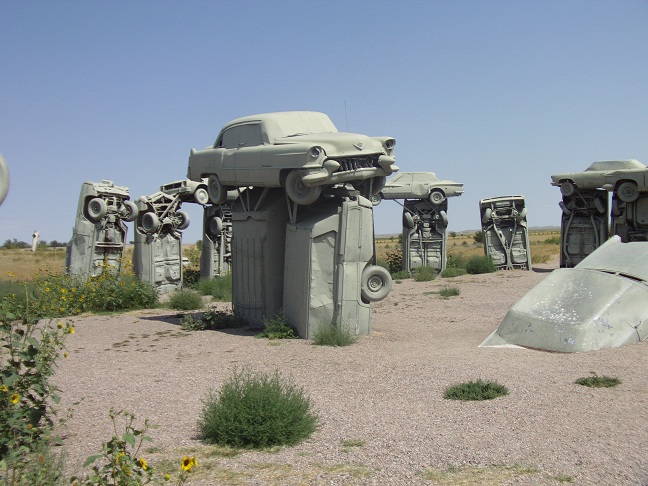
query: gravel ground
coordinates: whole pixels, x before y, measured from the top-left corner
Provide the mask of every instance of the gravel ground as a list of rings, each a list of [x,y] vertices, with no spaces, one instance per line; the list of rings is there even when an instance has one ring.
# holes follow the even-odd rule
[[[556,260],[528,272],[510,271],[417,283],[409,280],[396,284],[388,297],[374,306],[372,334],[347,348],[316,347],[301,339],[275,342],[255,338],[249,330],[185,332],[180,329],[178,312],[160,309],[116,316],[74,317],[75,334],[68,337],[69,359],[61,361],[54,380],[62,390],[62,405],[75,411],[64,432],[69,472],[78,471],[85,458],[98,450],[111,434],[108,412],[111,407],[122,408],[161,426],[151,432],[155,449],[145,452],[149,462],[195,454],[200,464],[190,484],[559,484],[571,480],[574,484],[648,485],[648,343],[586,353],[562,354],[523,349],[479,348],[479,344],[498,326],[509,307],[557,266]],[[196,421],[206,394],[230,376],[232,368],[247,365],[262,371],[280,370],[308,392],[321,419],[321,427],[306,443],[269,452],[245,452],[230,458],[196,440]],[[479,378],[496,381],[508,387],[510,395],[485,402],[460,402],[443,399],[446,386]],[[621,378],[622,384],[616,388],[593,389],[576,385],[573,381],[592,372]],[[444,299],[433,293],[446,285],[460,288],[460,296]]]

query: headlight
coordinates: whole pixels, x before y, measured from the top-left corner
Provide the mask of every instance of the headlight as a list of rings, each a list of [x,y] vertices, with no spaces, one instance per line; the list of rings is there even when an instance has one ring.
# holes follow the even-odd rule
[[[319,147],[320,146],[315,146],[310,149],[310,156],[314,159],[315,159],[319,158],[324,151],[323,148]]]
[[[384,149],[392,151],[395,146],[395,139],[386,139],[384,143]]]

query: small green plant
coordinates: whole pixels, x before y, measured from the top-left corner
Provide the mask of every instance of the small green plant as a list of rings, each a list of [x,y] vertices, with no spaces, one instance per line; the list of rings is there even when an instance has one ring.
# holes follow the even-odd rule
[[[413,273],[414,279],[417,282],[422,282],[431,281],[435,279],[437,274],[435,270],[431,267],[426,266],[422,266],[415,269]]]
[[[315,331],[313,337],[313,345],[340,347],[348,346],[357,342],[357,336],[350,333],[349,330],[342,327],[334,323],[320,325]]]
[[[391,274],[392,280],[401,280],[410,278],[410,275],[408,271],[402,270]]]
[[[579,378],[574,382],[577,384],[589,387],[599,388],[608,387],[614,387],[622,383],[620,379],[615,377],[601,376],[597,375],[595,372],[591,372],[592,376]]]
[[[304,390],[282,376],[279,371],[269,374],[254,371],[248,368],[234,370],[231,377],[225,381],[218,392],[211,391],[204,402],[198,423],[202,438],[209,443],[242,448],[262,449],[282,445],[294,445],[309,437],[318,427],[319,419],[312,409],[310,398],[306,396]]]
[[[466,270],[468,274],[477,274],[492,273],[496,271],[496,268],[489,257],[485,256],[472,256],[466,263]]]
[[[441,277],[446,278],[451,278],[464,275],[467,273],[465,268],[456,268],[452,267],[448,268],[447,266],[441,273]]]
[[[198,283],[196,287],[197,290],[204,295],[211,295],[215,300],[225,302],[232,302],[232,277],[230,273],[228,275],[206,279],[201,279]]]
[[[478,231],[473,234],[473,240],[476,241],[474,242],[479,244],[483,243],[484,237],[484,232],[482,231]]]
[[[155,470],[140,453],[144,442],[152,442],[152,438],[146,434],[149,430],[157,427],[145,419],[140,429],[134,425],[135,416],[124,410],[117,411],[112,407],[109,413],[113,426],[113,436],[109,441],[103,444],[100,453],[87,458],[84,464],[84,468],[90,467],[92,472],[82,477],[73,476],[70,480],[72,484],[85,486],[94,485],[135,486],[149,483],[153,481],[159,484],[163,480],[168,482],[171,478],[169,474],[156,474]],[[177,485],[185,484],[190,474],[197,463],[195,457],[189,457],[185,456],[179,464],[178,471]],[[123,433],[118,432],[123,429]]]
[[[271,340],[280,339],[292,339],[297,337],[293,328],[287,323],[286,318],[282,311],[272,318],[263,317],[264,326],[264,330],[255,337],[266,338]]]
[[[194,310],[203,307],[203,303],[201,295],[192,290],[181,289],[172,294],[169,301],[169,305],[172,309],[185,310]]]
[[[555,236],[548,238],[543,241],[544,244],[554,244],[559,245],[560,243],[560,236]]]
[[[394,273],[398,272],[402,270],[403,260],[402,249],[399,248],[386,252],[386,258],[388,266],[389,273]]]
[[[230,328],[238,328],[243,327],[248,324],[246,320],[232,313],[214,310],[211,310],[203,313],[192,314],[187,315],[180,320],[181,328],[188,331],[207,330],[218,330]]]
[[[366,441],[359,439],[346,439],[341,441],[341,445],[346,448],[355,447],[361,447],[365,445]]]
[[[453,400],[472,401],[477,401],[493,399],[502,396],[508,395],[508,388],[493,381],[484,381],[480,379],[476,381],[471,381],[447,387],[444,392],[444,398]]]
[[[447,298],[460,295],[460,289],[456,287],[444,287],[439,291],[439,295],[442,297]]]

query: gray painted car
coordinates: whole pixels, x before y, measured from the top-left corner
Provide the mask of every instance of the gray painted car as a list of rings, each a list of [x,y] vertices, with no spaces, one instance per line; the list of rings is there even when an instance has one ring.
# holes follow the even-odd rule
[[[225,125],[213,145],[202,150],[192,149],[189,156],[187,177],[197,182],[208,178],[208,191],[212,203],[220,204],[226,201],[226,192],[232,188],[249,186],[262,187],[284,187],[291,200],[300,205],[312,204],[319,198],[323,186],[350,182],[366,195],[374,194],[383,186],[387,176],[397,171],[394,155],[395,140],[391,137],[373,137],[351,133],[340,133],[327,115],[317,112],[296,111],[261,114],[238,118]]]
[[[621,243],[619,236],[614,236],[581,262],[575,268],[555,270],[530,291],[511,308],[498,328],[480,346],[517,346],[561,352],[580,352],[620,346],[648,339],[648,242]]]
[[[639,198],[640,192],[644,192],[648,191],[648,166],[643,168],[623,170],[618,170],[607,172],[604,177],[605,185],[611,187],[622,202],[630,203],[635,201]]]
[[[637,160],[631,159],[629,160],[607,161],[598,161],[593,163],[583,172],[555,174],[551,176],[551,184],[559,187],[563,196],[572,196],[576,190],[576,187],[583,189],[593,189],[600,188],[611,190],[616,186],[605,178],[610,173],[620,176],[624,173],[645,170],[646,166]]]
[[[464,191],[464,187],[462,183],[446,180],[439,180],[434,172],[402,172],[389,179],[381,190],[372,201],[376,204],[382,199],[421,199],[426,200],[435,205],[439,205],[449,197],[460,196]]]

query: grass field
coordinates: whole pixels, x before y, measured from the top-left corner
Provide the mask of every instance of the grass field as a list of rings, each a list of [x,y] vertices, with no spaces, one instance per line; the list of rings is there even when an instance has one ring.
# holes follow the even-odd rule
[[[0,281],[12,280],[19,282],[30,280],[37,274],[62,274],[64,269],[65,255],[65,248],[47,248],[33,252],[29,249],[0,249]],[[530,240],[533,263],[540,263],[545,262],[559,253],[559,245],[555,243],[545,243],[546,240],[557,240],[560,236],[559,231],[532,231],[530,233]],[[448,237],[448,255],[459,256],[468,258],[474,255],[483,255],[483,245],[474,241],[473,234],[458,234],[454,237]],[[376,250],[378,257],[384,259],[388,251],[398,250],[400,246],[398,235],[386,238],[379,238],[376,242]],[[132,246],[128,246],[124,259],[129,263],[132,259]],[[184,254],[196,252],[195,245],[184,245]]]

